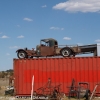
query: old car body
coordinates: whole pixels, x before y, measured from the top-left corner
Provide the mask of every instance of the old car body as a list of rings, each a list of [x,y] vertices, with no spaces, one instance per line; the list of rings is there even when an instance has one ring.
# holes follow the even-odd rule
[[[74,56],[78,53],[82,51],[81,50],[77,45],[75,46],[62,45],[58,45],[58,44],[57,40],[56,40],[52,38],[47,38],[49,39],[44,39],[40,40],[40,45],[38,45],[36,46],[36,50],[32,49],[33,50],[26,49],[28,48],[23,49],[19,49],[16,51],[17,53],[18,58],[27,58],[40,57],[55,56],[59,56],[60,55],[64,57],[68,57],[72,55]]]
[[[58,45],[56,40],[55,40],[51,38],[47,39],[43,39],[40,41],[40,45],[38,45],[36,46],[36,50],[32,49],[33,50],[26,49],[28,48],[23,49],[19,49],[16,51],[17,53],[18,58],[23,58],[34,57],[38,57],[49,56],[53,56],[55,54],[54,50],[55,52],[54,46],[57,45]]]

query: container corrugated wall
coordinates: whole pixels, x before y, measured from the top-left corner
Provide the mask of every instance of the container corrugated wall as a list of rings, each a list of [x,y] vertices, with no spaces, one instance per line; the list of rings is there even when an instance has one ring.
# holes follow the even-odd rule
[[[95,85],[100,82],[100,57],[77,57],[75,58],[50,58],[32,59],[14,59],[14,66],[15,88],[16,95],[30,95],[31,91],[32,77],[34,74],[34,91],[37,91],[37,89],[43,86],[47,83],[49,77],[50,79],[51,77],[51,82],[52,86],[55,86],[61,84],[61,91],[65,93],[68,93],[68,88],[66,87],[70,86],[73,78],[74,78],[77,86],[78,82],[89,82],[90,86],[90,90],[92,91],[93,90]],[[100,92],[100,88],[98,86],[97,92]]]

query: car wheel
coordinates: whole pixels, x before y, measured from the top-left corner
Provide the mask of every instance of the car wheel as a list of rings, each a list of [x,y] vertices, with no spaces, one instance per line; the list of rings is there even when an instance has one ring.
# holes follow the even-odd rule
[[[26,52],[24,51],[19,51],[17,54],[18,58],[27,58]]]
[[[61,51],[61,55],[64,57],[69,57],[71,54],[71,50],[68,48],[63,48]]]
[[[33,56],[30,56],[30,58],[33,58]]]

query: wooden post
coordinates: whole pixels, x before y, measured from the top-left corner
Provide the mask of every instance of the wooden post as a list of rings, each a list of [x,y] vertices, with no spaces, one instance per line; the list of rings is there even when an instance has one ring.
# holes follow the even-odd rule
[[[34,88],[33,90],[34,82],[34,76],[33,74],[32,81],[32,85],[31,96],[31,100],[33,99],[33,92]]]

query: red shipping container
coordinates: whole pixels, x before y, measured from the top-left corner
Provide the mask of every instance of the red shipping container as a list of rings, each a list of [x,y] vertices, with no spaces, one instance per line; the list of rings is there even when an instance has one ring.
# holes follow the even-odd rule
[[[78,84],[78,82],[89,82],[90,88],[90,89],[92,92],[96,84],[100,82],[100,57],[75,57],[73,58],[47,58],[29,59],[15,59],[13,60],[14,64],[14,78],[15,76],[14,85],[16,95],[23,96],[29,95],[31,94],[32,84],[32,77],[34,74],[34,91],[36,91],[41,87],[42,87],[47,83],[49,78],[51,79],[51,84],[52,86],[56,86],[60,84],[61,84],[60,89],[61,92],[68,93],[68,89],[67,87],[71,85],[72,79],[74,79],[76,83],[77,86]],[[98,87],[97,90],[98,94],[100,91],[100,87]]]

